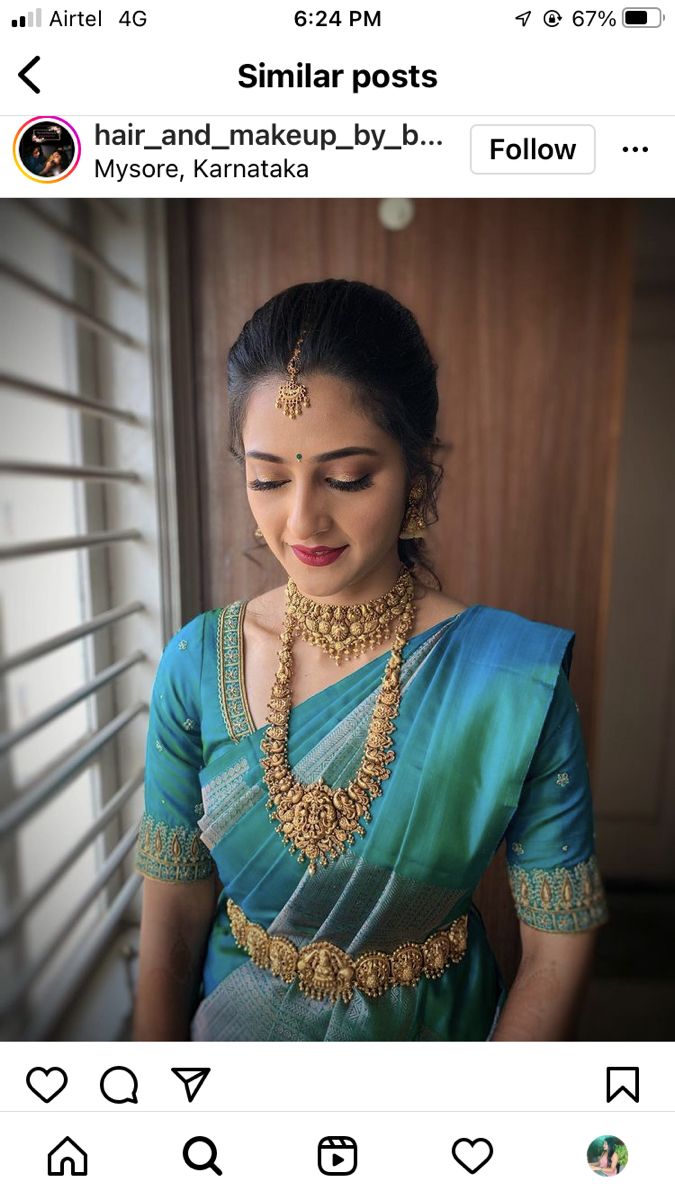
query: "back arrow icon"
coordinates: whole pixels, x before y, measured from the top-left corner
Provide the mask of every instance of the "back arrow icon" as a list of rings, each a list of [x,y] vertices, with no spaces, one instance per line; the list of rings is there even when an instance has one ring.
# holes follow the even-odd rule
[[[531,15],[531,10],[518,15],[514,18],[522,22],[523,28],[525,28],[529,19]]]
[[[18,77],[36,93],[40,93],[40,88],[31,80],[27,77],[27,73],[40,61],[40,56],[37,55],[26,65],[18,72]]]

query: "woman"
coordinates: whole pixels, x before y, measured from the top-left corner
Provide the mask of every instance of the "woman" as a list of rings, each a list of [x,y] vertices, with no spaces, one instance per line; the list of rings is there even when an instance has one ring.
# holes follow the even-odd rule
[[[606,1138],[603,1142],[602,1152],[598,1160],[594,1163],[590,1164],[592,1169],[597,1172],[606,1176],[618,1174],[620,1168],[619,1163],[617,1149],[617,1142],[615,1138]]]
[[[437,409],[436,368],[414,317],[389,295],[362,283],[331,280],[293,287],[270,300],[247,323],[228,356],[231,450],[245,467],[250,508],[264,540],[289,577],[286,585],[195,617],[165,647],[153,691],[147,747],[146,807],[139,838],[138,867],[146,877],[135,1036],[146,1039],[264,1040],[553,1039],[568,1036],[589,966],[595,927],[605,920],[604,896],[596,867],[588,777],[576,707],[568,683],[574,633],[479,604],[467,606],[422,581],[424,527],[434,518],[441,468],[433,462]],[[521,967],[507,999],[472,893],[503,838],[523,937]]]

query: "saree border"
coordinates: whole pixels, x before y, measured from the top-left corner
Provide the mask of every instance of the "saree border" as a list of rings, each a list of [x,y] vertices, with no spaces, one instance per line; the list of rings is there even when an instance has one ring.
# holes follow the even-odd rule
[[[143,876],[169,882],[190,882],[207,878],[212,874],[215,865],[212,856],[200,837],[198,829],[185,825],[171,825],[145,813],[139,825],[135,863],[135,869]]]
[[[248,705],[244,683],[244,657],[243,624],[246,601],[240,600],[222,608],[219,614],[216,639],[218,687],[220,710],[232,741],[237,742],[257,730]]]
[[[573,866],[562,865],[549,868],[524,868],[511,864],[507,865],[508,876],[518,918],[524,923],[544,932],[563,933],[581,932],[605,924],[609,918],[605,893],[595,853]]]

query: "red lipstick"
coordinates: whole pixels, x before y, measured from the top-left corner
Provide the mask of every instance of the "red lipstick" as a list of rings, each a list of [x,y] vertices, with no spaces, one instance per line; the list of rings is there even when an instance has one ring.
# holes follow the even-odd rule
[[[345,546],[335,548],[318,546],[309,548],[298,545],[293,545],[292,549],[298,559],[307,565],[318,566],[328,565],[336,560],[347,547]]]

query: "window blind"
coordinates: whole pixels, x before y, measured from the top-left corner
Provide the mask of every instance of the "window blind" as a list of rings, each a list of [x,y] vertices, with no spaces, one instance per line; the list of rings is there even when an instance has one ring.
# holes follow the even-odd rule
[[[51,200],[0,201],[0,529],[0,1034],[5,1038],[57,1037],[64,1020],[75,1037],[89,977],[105,960],[121,931],[137,924],[139,878],[133,873],[133,849],[141,807],[148,698],[158,656],[179,613],[171,559],[175,517],[163,447],[171,446],[164,217],[161,203]],[[112,1037],[124,1024],[131,997],[105,1011],[95,1036]]]

